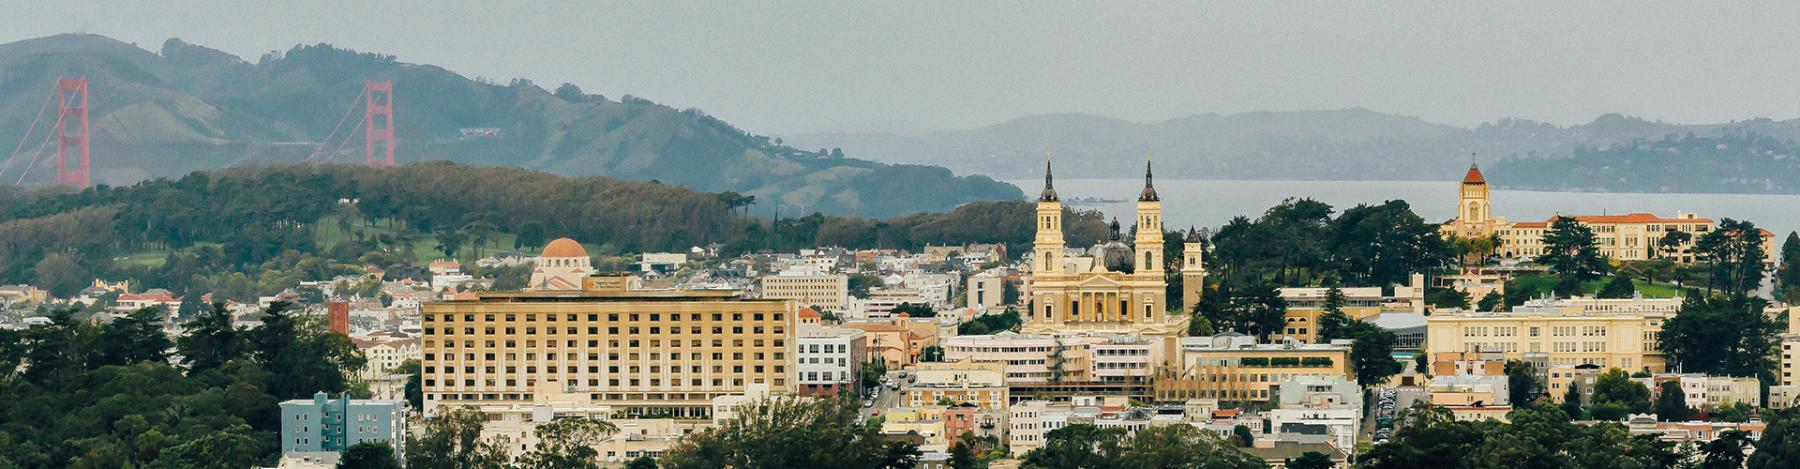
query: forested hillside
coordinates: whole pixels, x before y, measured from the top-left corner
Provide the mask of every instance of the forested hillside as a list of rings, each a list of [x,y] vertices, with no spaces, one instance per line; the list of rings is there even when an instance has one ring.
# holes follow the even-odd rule
[[[1720,136],[1671,136],[1656,140],[1641,139],[1605,148],[1577,148],[1571,158],[1503,160],[1489,170],[1495,180],[1509,181],[1508,187],[1543,190],[1648,192],[1800,193],[1800,148],[1787,141],[1748,132],[1731,132]]]
[[[1473,160],[1487,167],[1517,167],[1522,171],[1492,180],[1504,188],[1656,191],[1667,183],[1668,191],[1800,193],[1790,181],[1799,176],[1783,148],[1800,138],[1800,120],[1755,119],[1719,124],[1673,124],[1614,114],[1603,115],[1585,124],[1562,126],[1523,119],[1503,119],[1468,128],[1432,123],[1417,118],[1354,108],[1339,110],[1204,114],[1147,124],[1081,114],[1051,114],[1025,117],[978,129],[913,136],[885,134],[822,134],[789,136],[786,141],[799,146],[841,147],[852,153],[885,162],[940,165],[961,173],[1020,179],[1031,177],[1046,151],[1053,151],[1059,171],[1076,178],[1135,178],[1146,150],[1154,150],[1159,176],[1179,178],[1277,180],[1456,180]],[[1711,150],[1653,143],[1684,138],[1749,140],[1748,144],[1724,144]],[[1632,166],[1633,177],[1622,181],[1610,169],[1631,158],[1659,164]],[[1675,154],[1675,160],[1647,155],[1651,151]]]
[[[1031,240],[1032,205],[1023,201],[973,202],[944,213],[919,213],[882,220],[822,215],[774,218],[744,214],[764,204],[737,193],[704,193],[665,184],[596,177],[570,178],[516,168],[488,168],[436,162],[373,170],[353,165],[248,166],[76,192],[58,189],[0,191],[0,283],[30,282],[64,295],[97,277],[125,278],[178,291],[215,291],[231,299],[275,292],[300,280],[320,280],[367,265],[402,267],[418,264],[417,246],[469,261],[484,249],[534,249],[547,239],[568,236],[603,248],[603,255],[684,249],[718,243],[730,254],[767,250],[788,251],[819,246],[916,249],[928,244],[1005,243],[1021,253]],[[1070,245],[1092,243],[1107,233],[1098,212],[1071,212],[1068,218]]]
[[[786,205],[793,215],[801,211],[876,216],[946,210],[968,201],[1022,199],[1019,189],[984,177],[958,177],[939,167],[883,164],[846,157],[841,151],[795,149],[749,133],[695,109],[680,110],[628,95],[602,96],[566,84],[551,91],[523,79],[504,84],[464,77],[436,66],[404,63],[394,57],[313,44],[268,54],[254,62],[171,38],[155,53],[100,36],[62,35],[0,45],[0,142],[17,143],[38,122],[21,155],[0,172],[0,181],[29,183],[50,180],[52,163],[43,163],[56,148],[43,140],[57,116],[53,105],[46,120],[40,112],[58,76],[89,78],[95,181],[118,185],[159,177],[179,177],[191,171],[247,164],[291,164],[306,161],[353,162],[362,161],[361,92],[366,80],[393,80],[398,162],[444,160],[483,166],[516,166],[568,176],[604,176],[685,186],[704,191],[734,191],[759,197],[764,214]]]

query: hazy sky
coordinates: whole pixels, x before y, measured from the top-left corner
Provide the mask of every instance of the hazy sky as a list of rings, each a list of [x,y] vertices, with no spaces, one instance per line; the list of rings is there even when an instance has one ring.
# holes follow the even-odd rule
[[[469,76],[531,79],[548,88],[567,81],[612,98],[628,93],[679,107],[697,107],[753,132],[776,135],[818,131],[922,131],[972,128],[1040,112],[1083,112],[1147,122],[1200,113],[1363,107],[1465,126],[1510,115],[1572,125],[1611,111],[1688,124],[1763,116],[1784,119],[1800,117],[1800,2],[1544,2],[1250,2],[1246,3],[778,2],[404,2],[61,2],[0,0],[0,42],[75,31],[106,35],[154,50],[170,36],[254,59],[263,52],[316,42],[396,55],[402,61],[440,65]]]

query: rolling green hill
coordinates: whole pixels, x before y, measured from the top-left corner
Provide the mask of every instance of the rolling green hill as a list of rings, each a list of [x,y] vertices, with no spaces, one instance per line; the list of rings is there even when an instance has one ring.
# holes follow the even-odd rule
[[[255,62],[171,38],[156,53],[100,36],[62,35],[0,45],[0,143],[17,144],[38,113],[58,76],[87,76],[92,90],[93,159],[96,182],[119,185],[151,178],[180,176],[190,171],[253,163],[298,163],[306,160],[350,162],[361,161],[360,94],[365,80],[392,80],[395,84],[396,159],[403,163],[438,159],[483,166],[516,166],[570,176],[596,176],[656,181],[712,192],[733,191],[758,197],[752,212],[768,214],[784,206],[790,216],[801,210],[877,217],[946,209],[974,200],[1020,199],[1020,189],[981,176],[959,177],[938,167],[885,164],[778,145],[694,109],[679,110],[633,96],[606,97],[567,86],[552,92],[522,79],[504,85],[467,78],[439,67],[400,62],[395,57],[312,44],[266,55]],[[52,107],[25,146],[25,155],[0,177],[9,183],[22,178],[28,182],[49,180],[45,157],[54,147],[32,153],[56,118]],[[499,129],[492,137],[467,138],[460,129]]]

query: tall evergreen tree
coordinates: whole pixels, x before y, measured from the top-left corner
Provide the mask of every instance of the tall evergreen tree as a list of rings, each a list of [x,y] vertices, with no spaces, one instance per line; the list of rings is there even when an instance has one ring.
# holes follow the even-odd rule
[[[1607,271],[1607,259],[1599,251],[1597,238],[1591,228],[1571,217],[1558,216],[1553,220],[1543,236],[1544,254],[1537,258],[1539,262],[1549,266],[1559,277],[1556,293],[1560,296],[1574,296],[1582,294],[1581,282],[1597,279]]]
[[[1563,401],[1559,406],[1568,418],[1572,420],[1582,419],[1584,417],[1582,395],[1578,384],[1572,382],[1564,394]]]
[[[1710,263],[1712,267],[1712,274],[1708,280],[1708,290],[1722,290],[1730,294],[1748,295],[1760,286],[1765,275],[1764,266],[1766,258],[1763,248],[1762,231],[1749,221],[1723,218],[1716,229],[1700,237],[1695,243],[1694,249],[1700,258]]]
[[[233,326],[231,313],[225,307],[224,303],[214,303],[211,308],[187,325],[187,334],[177,339],[178,351],[190,369],[196,372],[217,368],[234,359],[241,358],[244,354],[245,346],[242,333]]]
[[[1689,414],[1689,410],[1685,400],[1685,394],[1681,388],[1679,382],[1673,381],[1665,381],[1659,385],[1659,392],[1654,407],[1659,420],[1666,422],[1684,421]]]
[[[1614,275],[1612,279],[1602,287],[1596,295],[1597,297],[1611,299],[1630,298],[1637,292],[1630,278],[1623,275]]]
[[[1800,302],[1800,233],[1790,232],[1783,243],[1781,249],[1781,265],[1778,275],[1778,281],[1785,300],[1790,303]]]

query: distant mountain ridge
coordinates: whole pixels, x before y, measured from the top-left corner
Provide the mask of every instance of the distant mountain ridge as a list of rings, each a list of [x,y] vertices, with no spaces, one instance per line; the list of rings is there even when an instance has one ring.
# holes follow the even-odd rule
[[[754,213],[798,215],[801,210],[872,217],[945,210],[970,201],[1024,198],[1019,188],[981,176],[959,177],[940,167],[886,164],[844,157],[842,153],[799,150],[741,130],[695,109],[679,110],[628,95],[609,98],[566,85],[552,92],[523,79],[504,85],[467,78],[439,67],[399,62],[395,57],[312,44],[265,55],[253,63],[217,50],[170,39],[156,52],[95,35],[62,35],[0,44],[0,142],[19,143],[59,76],[86,76],[90,80],[95,182],[122,185],[149,178],[179,176],[190,171],[253,163],[298,163],[310,157],[343,163],[362,160],[359,96],[365,80],[394,80],[398,162],[445,160],[485,166],[516,166],[570,176],[598,176],[659,181],[711,192],[734,191],[758,197]],[[47,180],[47,163],[20,161],[0,176],[10,184],[29,166],[26,182]],[[28,157],[46,133],[52,124],[42,121],[25,147]],[[462,129],[498,129],[498,135],[469,137]]]
[[[1754,135],[1768,137],[1771,141],[1732,147],[1686,163],[1713,167],[1704,172],[1717,177],[1672,185],[1660,184],[1648,190],[1715,192],[1795,192],[1800,186],[1785,181],[1800,178],[1800,173],[1763,170],[1787,167],[1783,159],[1800,135],[1800,120],[1757,119],[1721,124],[1671,124],[1615,114],[1602,115],[1589,123],[1565,127],[1523,119],[1505,119],[1468,128],[1432,123],[1418,118],[1355,108],[1338,110],[1202,114],[1147,124],[1085,114],[1049,114],[1028,116],[978,129],[913,136],[873,133],[784,135],[785,142],[802,147],[835,147],[883,162],[942,165],[960,174],[982,174],[1004,179],[1035,178],[1046,150],[1053,153],[1059,176],[1075,178],[1119,178],[1140,176],[1146,151],[1153,151],[1158,176],[1178,178],[1276,180],[1454,180],[1472,162],[1515,168],[1539,167],[1524,163],[1542,160],[1561,168],[1581,168],[1575,179],[1558,175],[1544,179],[1525,172],[1496,182],[1498,186],[1530,189],[1646,190],[1600,176],[1613,161],[1556,161],[1669,139]],[[1634,171],[1672,171],[1653,179],[1677,180],[1682,168],[1646,167]]]

